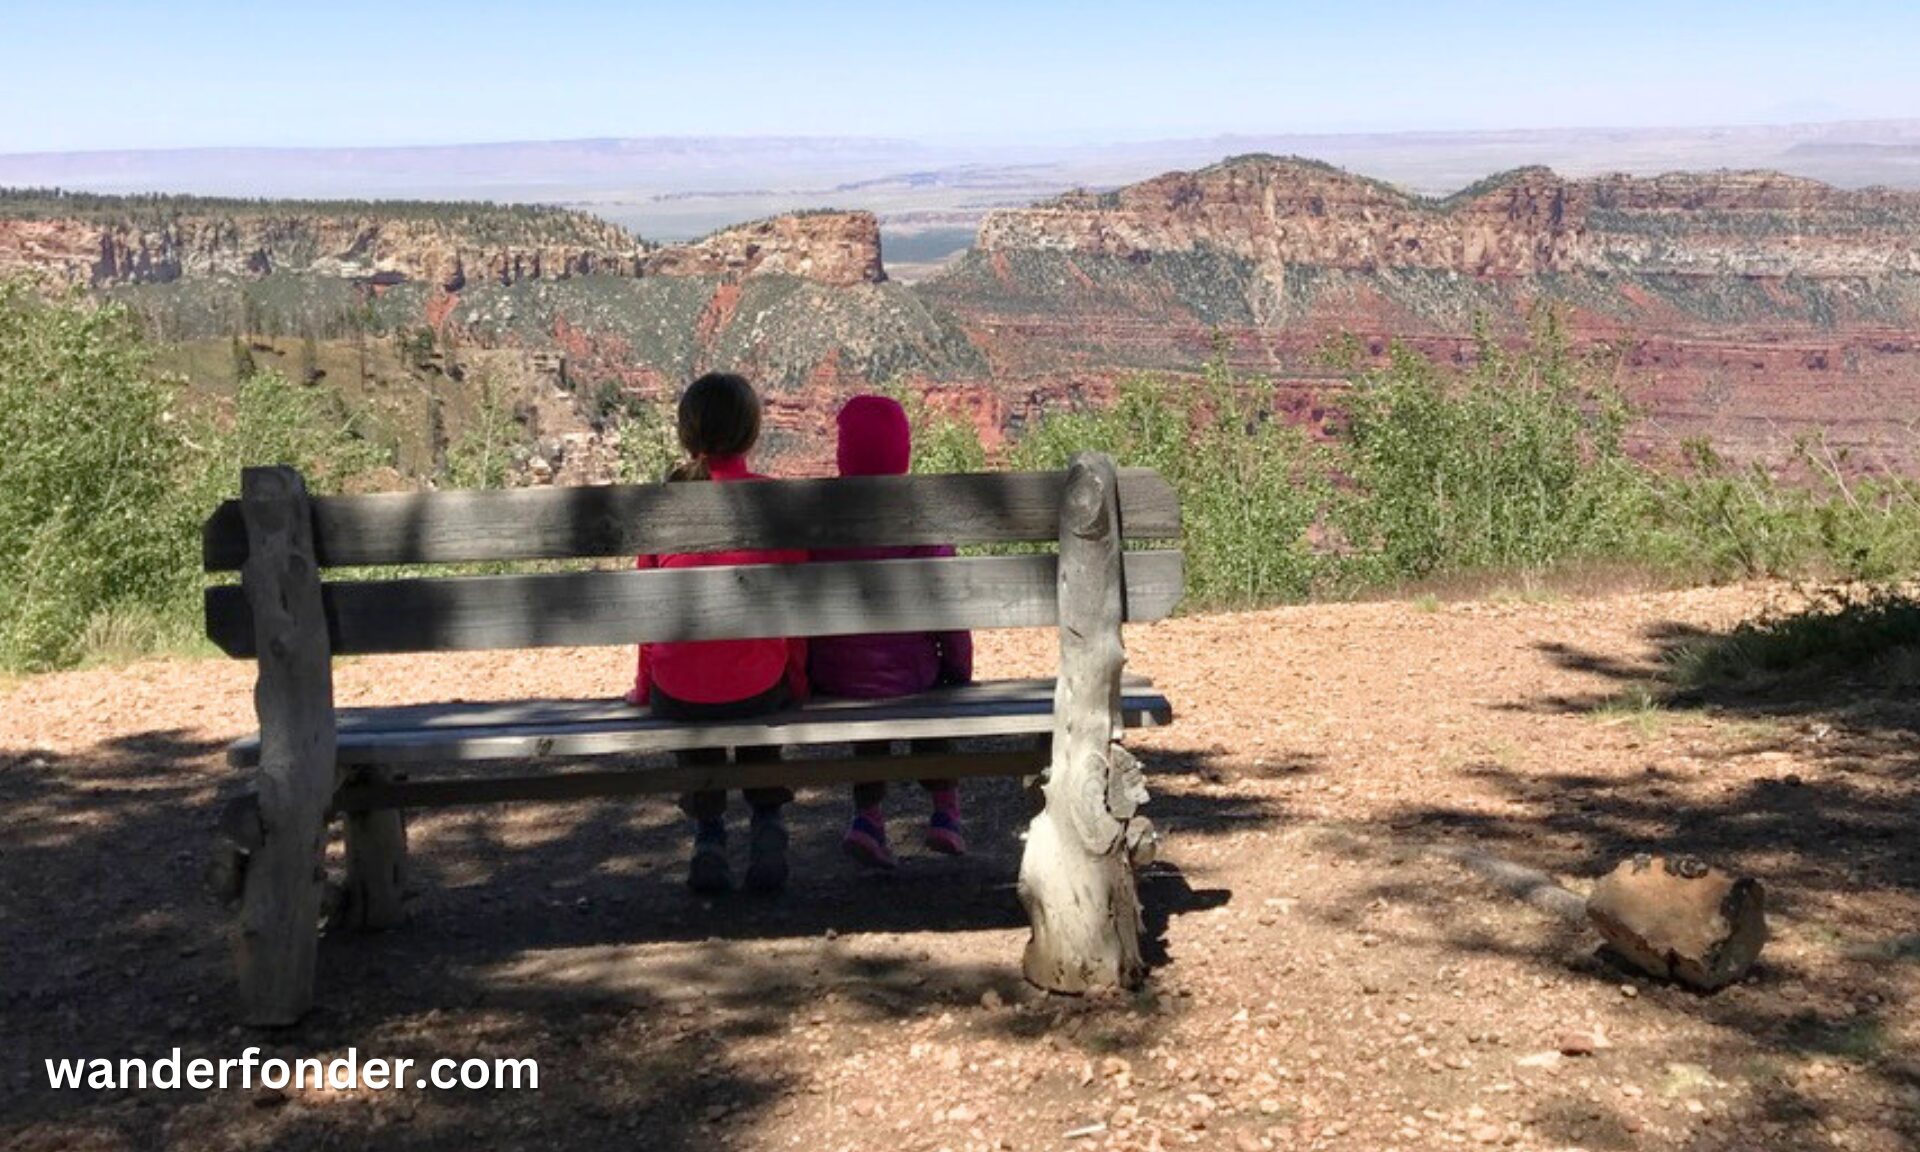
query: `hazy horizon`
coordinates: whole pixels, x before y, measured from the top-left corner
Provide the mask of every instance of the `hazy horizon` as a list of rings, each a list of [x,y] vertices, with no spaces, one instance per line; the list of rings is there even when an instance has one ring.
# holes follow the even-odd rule
[[[630,135],[540,136],[327,144],[279,143],[245,143],[1,150],[0,156],[8,159],[101,155],[236,152],[398,152],[566,145],[607,145],[691,143],[729,145],[858,144],[911,148],[1051,153],[1071,151],[1284,138],[1370,139],[1467,137],[1488,138],[1596,133],[1705,132],[1768,129],[1911,128],[1920,133],[1920,114],[1913,115],[1816,117],[1742,122],[1589,123],[1473,128],[1336,129],[1236,131],[1130,138],[1014,136],[999,137],[977,134],[876,135],[843,133],[657,133]]]
[[[1244,0],[1210,0],[1174,7],[1133,0],[1025,5],[1006,0],[904,10],[872,0],[828,0],[805,8],[761,2],[700,6],[561,0],[539,7],[433,0],[402,7],[347,0],[320,13],[218,0],[186,0],[160,9],[123,0],[81,0],[9,12],[10,64],[1,81],[0,154],[203,148],[435,147],[469,143],[679,137],[908,138],[944,147],[1055,147],[1233,136],[1745,125],[1920,118],[1920,77],[1909,58],[1920,37],[1920,9],[1890,0],[1842,0],[1801,11],[1714,0],[1685,5],[1628,0],[1598,10],[1549,8],[1518,0],[1484,0],[1465,10],[1404,0],[1362,0],[1305,11]],[[107,33],[118,50],[105,77],[75,74],[74,58]]]

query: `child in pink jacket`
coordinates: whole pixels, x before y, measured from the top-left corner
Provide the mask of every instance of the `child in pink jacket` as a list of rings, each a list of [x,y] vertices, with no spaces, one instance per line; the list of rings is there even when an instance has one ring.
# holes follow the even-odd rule
[[[868,699],[912,695],[943,685],[964,684],[972,680],[972,639],[966,631],[820,637],[808,647],[808,681],[819,694]],[[896,475],[909,471],[912,432],[901,404],[882,395],[862,395],[850,400],[838,414],[838,465],[841,476]],[[898,864],[889,846],[881,804],[887,791],[884,781],[855,784],[853,795],[855,813],[841,843],[849,855],[866,866],[891,869]],[[921,785],[931,794],[934,809],[925,833],[925,844],[936,852],[958,856],[966,851],[957,790],[952,780],[924,780]],[[950,545],[814,551],[813,560],[875,560],[953,556]],[[888,741],[857,744],[858,755],[885,755],[891,751]],[[913,741],[915,752],[944,751],[945,741]]]

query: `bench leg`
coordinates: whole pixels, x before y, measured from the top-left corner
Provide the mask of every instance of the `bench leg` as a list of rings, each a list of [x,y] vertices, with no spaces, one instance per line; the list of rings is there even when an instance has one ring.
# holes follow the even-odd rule
[[[402,925],[407,917],[403,902],[407,847],[404,811],[397,809],[350,811],[345,815],[346,885],[336,923],[358,930],[379,930]],[[387,768],[363,768],[351,782],[375,784],[386,783],[391,775]]]
[[[260,843],[245,864],[235,955],[244,1016],[250,1024],[275,1026],[296,1023],[311,1004],[324,880],[324,851],[326,824],[324,809],[289,803],[271,776],[262,778],[259,806]]]
[[[335,787],[336,742],[329,643],[311,531],[312,514],[303,479],[289,467],[244,469],[240,498],[250,552],[241,573],[260,657],[254,700],[262,734],[254,827],[240,828],[240,840],[259,843],[245,862],[235,956],[244,1017],[251,1024],[276,1026],[296,1023],[312,1003],[322,893],[324,836]]]
[[[1116,742],[1123,728],[1118,708],[1123,664],[1121,564],[1116,475],[1110,458],[1086,453],[1073,459],[1061,512],[1059,592],[1061,656],[1048,770],[1040,787],[1044,808],[1031,822],[1019,873],[1018,894],[1033,923],[1022,966],[1027,980],[1050,991],[1078,994],[1100,987],[1136,988],[1146,977],[1140,944],[1141,916],[1134,871],[1151,839],[1150,825],[1136,811],[1147,798],[1139,762]]]

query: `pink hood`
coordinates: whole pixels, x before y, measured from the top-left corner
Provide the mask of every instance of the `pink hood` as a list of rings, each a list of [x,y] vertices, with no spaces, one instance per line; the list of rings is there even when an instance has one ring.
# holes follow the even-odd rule
[[[818,637],[809,643],[809,671],[813,686],[823,694],[863,698],[900,696],[925,691],[938,685],[970,682],[972,674],[972,646],[970,633],[956,632]],[[900,475],[910,470],[912,433],[902,405],[888,397],[863,394],[850,400],[839,412],[838,464],[842,476]],[[954,556],[952,547],[932,545],[815,551],[813,558],[820,561],[926,558]]]

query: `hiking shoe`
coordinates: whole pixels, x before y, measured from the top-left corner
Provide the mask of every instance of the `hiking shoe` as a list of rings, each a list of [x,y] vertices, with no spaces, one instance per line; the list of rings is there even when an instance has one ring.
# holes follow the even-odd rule
[[[963,824],[959,815],[955,812],[936,808],[930,819],[925,832],[925,845],[936,853],[953,856],[965,855],[967,851]]]
[[[888,844],[884,824],[870,819],[863,815],[855,815],[841,841],[843,851],[857,863],[865,867],[890,871],[899,865]]]
[[[724,841],[708,840],[696,840],[689,868],[687,884],[693,891],[703,894],[717,894],[731,891],[733,886],[730,866],[727,857]]]
[[[786,885],[789,872],[787,857],[788,832],[780,815],[756,813],[752,822],[749,845],[749,863],[745,879],[746,887],[751,891],[766,893],[781,891]]]
[[[724,821],[716,818],[696,820],[693,853],[689,866],[688,885],[696,892],[704,894],[724,893],[732,889],[732,879],[726,851],[727,837]]]

